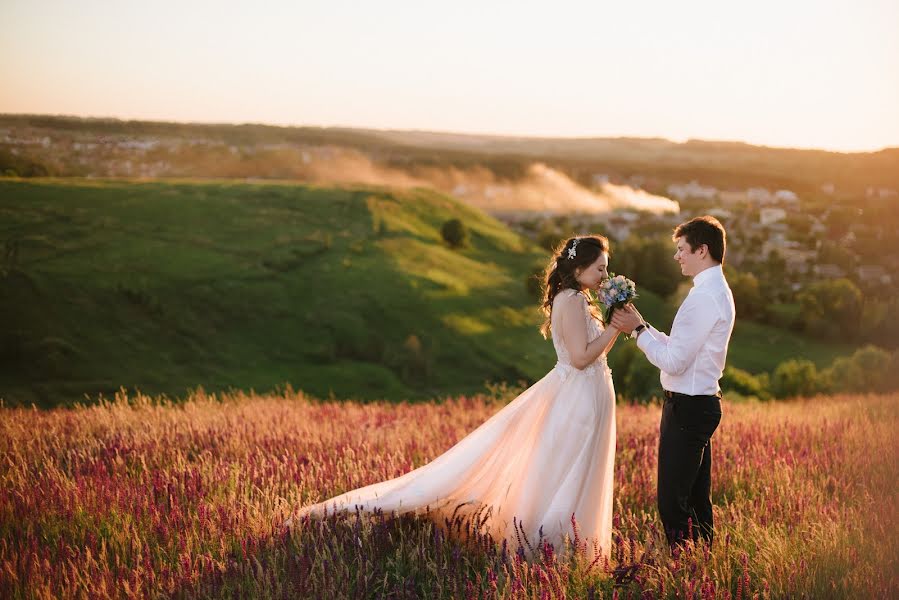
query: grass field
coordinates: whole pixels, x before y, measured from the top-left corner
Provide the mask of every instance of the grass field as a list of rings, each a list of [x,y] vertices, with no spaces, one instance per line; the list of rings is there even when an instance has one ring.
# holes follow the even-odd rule
[[[665,548],[654,506],[658,406],[619,405],[612,560],[599,559],[590,544],[560,559],[560,548],[541,547],[536,560],[523,561],[517,548],[499,548],[479,536],[463,543],[446,538],[427,519],[349,516],[314,522],[288,535],[279,526],[297,506],[401,474],[438,456],[502,406],[479,397],[458,397],[441,402],[399,403],[318,402],[288,390],[278,396],[195,394],[180,405],[121,394],[114,402],[68,410],[0,409],[0,595],[4,598],[154,597],[357,598],[895,598],[899,592],[899,505],[898,395],[824,397],[771,404],[724,404],[724,418],[715,438],[712,487],[718,540],[712,549],[692,548],[674,557]]]
[[[153,393],[183,394],[188,387],[268,389],[287,381],[301,381],[319,395],[401,398],[436,394],[439,390],[479,390],[485,380],[531,378],[541,375],[553,351],[536,332],[537,313],[524,288],[524,276],[541,256],[499,223],[431,191],[396,192],[376,189],[323,189],[298,185],[213,183],[19,182],[0,182],[0,210],[3,240],[18,240],[17,268],[4,278],[3,322],[7,348],[16,347],[20,365],[2,374],[8,402],[21,395],[49,403],[134,386]],[[439,228],[449,217],[463,217],[472,233],[471,247],[452,252],[440,242]]]
[[[547,255],[495,220],[448,197],[428,190],[399,191],[379,188],[324,188],[290,183],[58,180],[0,180],[0,240],[6,256],[0,272],[0,396],[9,404],[48,406],[112,395],[120,387],[179,397],[200,384],[209,391],[234,389],[269,391],[288,381],[318,396],[363,399],[427,399],[450,393],[477,393],[487,381],[536,381],[556,361],[551,345],[536,331],[541,319],[524,279]],[[806,356],[822,366],[853,348],[814,341],[764,325],[739,322],[731,347],[731,364],[753,372],[772,371],[781,360]],[[453,216],[462,219],[472,232],[471,246],[453,251],[441,242],[439,227]],[[669,327],[675,308],[643,289],[638,306],[656,326]],[[624,381],[616,381],[620,392],[628,392]]]

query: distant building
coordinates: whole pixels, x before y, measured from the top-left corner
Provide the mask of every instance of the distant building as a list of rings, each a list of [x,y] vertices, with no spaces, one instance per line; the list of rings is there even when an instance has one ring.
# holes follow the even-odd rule
[[[739,204],[745,203],[748,201],[748,197],[745,191],[720,191],[718,194],[718,198],[721,204],[728,206],[733,206]]]
[[[786,218],[786,213],[784,209],[772,207],[761,208],[759,219],[760,224],[764,226],[769,226],[782,221]]]
[[[625,210],[615,212],[617,217],[622,221],[629,223],[633,223],[640,219],[640,216],[637,212]]]
[[[726,209],[718,207],[714,207],[705,211],[706,214],[713,216],[720,221],[727,221],[733,218],[733,213]]]
[[[810,270],[810,266],[817,257],[817,252],[813,250],[802,250],[795,248],[783,248],[780,251],[785,261],[788,272],[806,274]]]
[[[772,252],[777,252],[783,255],[786,250],[798,247],[798,242],[790,241],[786,239],[786,231],[780,231],[778,232],[773,232],[768,239],[763,244],[762,251],[763,255],[768,255]]]
[[[828,231],[828,227],[826,225],[816,218],[813,218],[813,222],[810,228],[810,233],[813,235],[818,235],[826,233]]]
[[[892,283],[892,277],[883,266],[877,265],[863,265],[858,267],[857,273],[860,280],[868,282],[882,283],[887,285]]]
[[[702,185],[694,180],[689,183],[685,184],[678,183],[669,185],[667,189],[668,194],[680,200],[684,200],[688,198],[698,198],[712,200],[716,198],[719,192],[716,188]]]
[[[156,139],[134,139],[132,140],[117,141],[116,146],[121,149],[138,150],[144,151],[153,149],[161,143]]]
[[[774,197],[767,188],[756,187],[754,188],[750,188],[746,190],[746,195],[748,200],[753,203],[760,204],[769,204],[774,201]]]
[[[829,278],[833,278],[833,279],[845,277],[846,273],[842,268],[834,264],[822,264],[818,265],[815,265],[813,269],[814,274],[820,277]]]
[[[780,202],[792,205],[798,203],[799,199],[797,194],[790,190],[781,189],[776,191],[774,195],[776,200]]]
[[[866,191],[866,196],[869,198],[875,198],[886,199],[895,197],[899,196],[899,192],[893,189],[885,188],[868,187]]]

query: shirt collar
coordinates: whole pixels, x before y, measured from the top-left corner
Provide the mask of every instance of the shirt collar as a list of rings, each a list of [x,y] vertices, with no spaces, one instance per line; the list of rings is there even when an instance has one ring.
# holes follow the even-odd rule
[[[705,269],[694,277],[693,282],[695,288],[707,282],[717,279],[723,279],[723,268],[720,264],[715,266]]]

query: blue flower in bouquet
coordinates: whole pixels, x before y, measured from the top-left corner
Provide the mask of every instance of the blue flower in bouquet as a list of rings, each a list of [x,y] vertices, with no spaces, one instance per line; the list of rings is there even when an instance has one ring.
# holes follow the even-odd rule
[[[604,316],[605,322],[610,323],[615,308],[621,308],[638,296],[636,292],[636,286],[634,282],[623,276],[611,274],[610,278],[603,282],[598,291],[599,301],[605,306]]]

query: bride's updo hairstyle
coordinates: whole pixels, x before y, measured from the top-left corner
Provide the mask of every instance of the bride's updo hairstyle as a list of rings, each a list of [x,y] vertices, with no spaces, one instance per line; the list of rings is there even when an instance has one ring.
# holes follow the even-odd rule
[[[600,235],[589,235],[569,239],[557,247],[545,273],[544,288],[544,299],[541,307],[546,317],[545,321],[540,330],[544,338],[549,338],[550,332],[552,307],[555,296],[564,289],[582,290],[575,277],[577,270],[585,268],[597,260],[601,254],[610,252],[608,239]],[[591,304],[591,311],[599,318],[597,311],[593,310]]]

